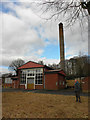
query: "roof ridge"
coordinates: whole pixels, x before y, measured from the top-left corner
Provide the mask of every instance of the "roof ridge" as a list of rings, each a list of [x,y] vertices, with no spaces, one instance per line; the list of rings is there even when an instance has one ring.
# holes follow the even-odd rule
[[[45,67],[45,65],[42,65],[38,63],[33,61],[29,61],[27,62],[21,66],[17,68],[19,69],[24,66],[30,63],[35,63],[33,64],[41,65],[43,67]]]
[[[40,65],[42,65],[42,64],[32,61],[29,61]],[[43,66],[45,66],[44,64]]]
[[[49,70],[52,71],[64,71],[61,69],[52,69],[54,70]]]

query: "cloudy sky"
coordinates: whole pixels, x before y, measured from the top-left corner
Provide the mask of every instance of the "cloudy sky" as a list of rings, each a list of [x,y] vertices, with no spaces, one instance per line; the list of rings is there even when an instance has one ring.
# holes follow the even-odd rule
[[[1,47],[0,54],[0,64],[0,72],[8,72],[8,67],[12,60],[14,60],[18,58],[25,60],[25,62],[29,61],[33,61],[37,62],[41,60],[43,60],[45,64],[48,64],[59,63],[60,59],[59,40],[58,22],[63,22],[63,19],[56,20],[51,20],[45,21],[47,20],[40,18],[42,17],[41,14],[42,12],[33,6],[30,1],[28,2],[29,1],[26,2],[22,0],[18,0],[18,2],[16,2],[13,0],[6,0],[0,3],[0,49]],[[82,52],[83,54],[87,54],[88,50],[88,33],[87,26],[88,26],[87,22],[85,22],[85,26],[83,28],[81,27],[80,26],[78,22],[73,26],[68,28],[64,27],[64,32],[65,52],[65,58],[68,59],[75,56],[79,55],[79,52]],[[51,13],[47,13],[48,16]],[[43,14],[43,16],[46,16],[46,14]]]

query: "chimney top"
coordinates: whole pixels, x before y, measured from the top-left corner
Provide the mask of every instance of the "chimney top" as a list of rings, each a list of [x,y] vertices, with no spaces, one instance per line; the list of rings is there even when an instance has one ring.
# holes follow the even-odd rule
[[[63,28],[61,27],[63,27],[63,23],[59,23],[59,27]]]

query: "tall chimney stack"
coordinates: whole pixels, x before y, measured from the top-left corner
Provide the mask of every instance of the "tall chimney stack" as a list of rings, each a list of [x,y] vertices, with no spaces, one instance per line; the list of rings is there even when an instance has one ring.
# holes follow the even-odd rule
[[[65,72],[65,63],[64,60],[65,62],[64,49],[64,41],[63,28],[63,24],[61,22],[59,25],[59,37],[60,49],[60,60],[61,70],[62,68]]]

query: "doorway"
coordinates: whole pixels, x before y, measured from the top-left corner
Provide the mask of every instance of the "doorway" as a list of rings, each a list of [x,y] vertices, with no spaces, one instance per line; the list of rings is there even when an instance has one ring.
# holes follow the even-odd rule
[[[33,76],[29,76],[28,78],[27,76],[26,84],[26,88],[29,89],[35,89],[35,77]]]

